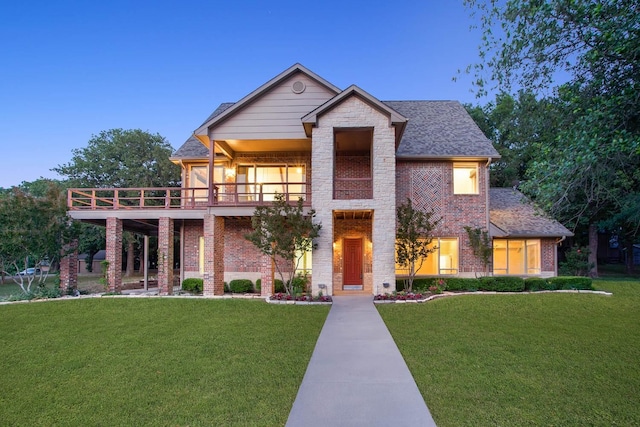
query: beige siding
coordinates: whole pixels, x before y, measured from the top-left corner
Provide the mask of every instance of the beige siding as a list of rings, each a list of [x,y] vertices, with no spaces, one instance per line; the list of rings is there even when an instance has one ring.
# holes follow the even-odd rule
[[[303,74],[298,73],[283,82],[228,119],[222,122],[211,131],[211,138],[215,140],[250,139],[302,139],[306,138],[300,118],[335,95],[332,92]],[[297,94],[292,91],[292,84],[296,81],[302,81],[307,86],[303,93]]]

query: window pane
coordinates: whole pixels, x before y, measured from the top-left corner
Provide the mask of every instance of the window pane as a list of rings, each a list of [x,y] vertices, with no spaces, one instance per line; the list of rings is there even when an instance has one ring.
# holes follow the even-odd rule
[[[458,274],[458,239],[440,239],[439,244],[439,251],[432,255],[439,253],[439,272],[441,275],[450,274]]]
[[[520,275],[525,273],[525,248],[524,241],[520,240],[508,240],[508,274],[513,275]]]
[[[477,177],[477,167],[474,165],[460,165],[458,166],[454,165],[453,176],[454,194],[478,194]]]
[[[204,274],[204,237],[200,235],[199,240],[199,251],[198,255],[199,269],[200,274]]]
[[[495,274],[507,274],[507,240],[494,240],[493,245],[493,269]]]
[[[204,190],[195,190],[192,194],[196,201],[206,201],[206,197],[208,196],[208,165],[200,165],[196,166],[191,166],[189,176],[189,187],[194,188],[204,188]],[[188,197],[192,196],[189,193]]]
[[[527,262],[527,274],[540,274],[541,270],[540,261],[541,248],[539,240],[526,240]]]
[[[288,166],[288,182],[295,183],[288,185],[289,200],[293,201],[297,201],[301,196],[304,200],[306,197],[306,186],[303,184],[299,184],[306,182],[306,174],[304,165],[297,166]]]

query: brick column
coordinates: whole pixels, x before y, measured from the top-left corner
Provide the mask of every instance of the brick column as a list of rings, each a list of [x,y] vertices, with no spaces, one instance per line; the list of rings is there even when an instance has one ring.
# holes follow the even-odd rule
[[[224,233],[225,227],[224,218],[210,214],[206,214],[204,218],[204,272],[203,295],[222,295],[224,292]]]
[[[173,219],[165,217],[159,218],[158,253],[158,286],[160,295],[173,295],[173,277],[174,249],[174,223]]]
[[[271,296],[274,292],[273,284],[274,282],[274,271],[272,258],[266,255],[261,254],[261,296]]]
[[[109,292],[120,292],[122,283],[122,220],[114,217],[108,217],[106,221],[106,260],[109,264],[107,272],[107,283]]]
[[[78,257],[77,248],[78,244],[77,240],[75,240],[69,244],[64,246],[60,263],[60,283],[59,285],[61,294],[65,295],[78,288],[77,287],[78,265]]]

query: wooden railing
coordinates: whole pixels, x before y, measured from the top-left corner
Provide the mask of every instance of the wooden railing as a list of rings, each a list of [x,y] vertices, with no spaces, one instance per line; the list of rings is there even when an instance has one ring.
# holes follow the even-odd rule
[[[250,184],[224,183],[214,185],[212,200],[209,200],[209,190],[205,188],[84,188],[68,189],[67,207],[71,210],[103,210],[126,209],[201,209],[211,206],[258,206],[273,201],[276,194],[284,194],[287,201],[296,202],[299,198],[303,198],[305,206],[311,205],[310,185],[306,183],[272,183]]]

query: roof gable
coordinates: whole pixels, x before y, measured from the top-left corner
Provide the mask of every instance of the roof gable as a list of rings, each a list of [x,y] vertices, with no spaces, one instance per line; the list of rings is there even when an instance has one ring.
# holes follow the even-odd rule
[[[296,74],[301,73],[318,84],[319,86],[334,94],[340,93],[340,89],[298,63],[290,67],[244,97],[222,112],[216,115],[212,114],[194,133],[197,137],[201,135],[208,135],[209,129],[230,118],[249,105]]]
[[[399,143],[408,119],[400,114],[391,107],[380,101],[362,89],[355,85],[351,86],[304,116],[302,118],[302,122],[304,126],[307,136],[311,137],[311,129],[317,122],[318,118],[352,96],[356,96],[377,110],[389,117],[389,124],[397,126],[396,137],[396,147]]]

